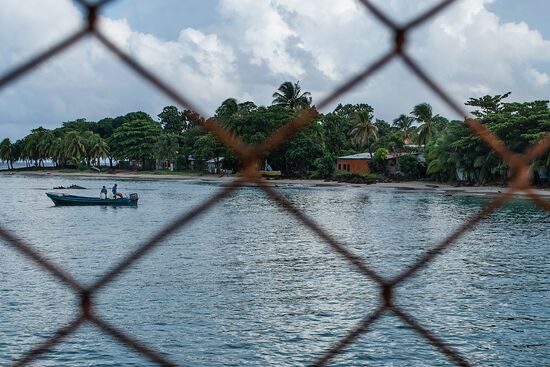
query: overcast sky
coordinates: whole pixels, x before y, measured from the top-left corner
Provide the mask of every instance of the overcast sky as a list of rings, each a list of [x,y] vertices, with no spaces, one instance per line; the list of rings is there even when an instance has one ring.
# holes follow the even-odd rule
[[[391,34],[355,0],[118,0],[105,9],[99,24],[114,41],[190,99],[209,116],[225,98],[234,97],[240,101],[251,100],[259,104],[271,104],[271,95],[283,81],[299,81],[303,89],[312,92],[314,103],[387,50]],[[408,48],[415,59],[460,103],[471,97],[512,91],[512,100],[550,99],[550,0],[459,0],[412,34]],[[98,43],[90,38],[53,59],[48,63],[0,91],[0,137],[20,138],[39,125],[49,128],[57,127],[64,121],[80,118],[92,120],[142,110],[156,116],[170,101],[132,73]],[[6,71],[78,27],[82,19],[82,11],[72,0],[0,0],[0,74]],[[399,62],[393,62],[374,77],[341,98],[342,103],[367,102],[375,108],[375,117],[390,121],[402,113],[408,113],[416,103],[427,102],[433,105],[436,113],[458,119]],[[440,0],[379,0],[374,2],[398,21],[405,21]]]

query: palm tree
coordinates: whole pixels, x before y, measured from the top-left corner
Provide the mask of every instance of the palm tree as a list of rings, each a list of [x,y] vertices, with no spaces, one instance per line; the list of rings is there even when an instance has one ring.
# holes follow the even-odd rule
[[[412,125],[415,120],[413,117],[407,116],[403,114],[402,113],[399,117],[393,120],[393,125],[399,129],[403,134],[404,139],[409,140],[411,140],[413,130],[413,126]]]
[[[9,169],[13,169],[13,163],[15,160],[15,148],[13,144],[11,142],[9,138],[5,138],[0,144],[0,160],[6,161]]]
[[[35,145],[32,140],[33,140],[32,134],[30,134],[26,136],[20,141],[20,153],[21,159],[25,161],[27,167],[30,167],[32,163],[33,157],[34,159],[33,149],[32,149]]]
[[[372,157],[372,143],[378,139],[378,128],[372,122],[372,114],[368,111],[358,111],[354,116],[354,125],[350,132],[350,136],[355,143],[361,147],[368,147],[370,156]]]
[[[224,101],[216,111],[216,116],[219,118],[228,118],[232,116],[236,113],[238,112],[239,106],[237,100],[234,98],[229,98]]]
[[[40,154],[38,146],[41,138],[39,133],[33,131],[32,133],[28,135],[23,139],[22,146],[22,154],[26,161],[27,159],[27,166],[30,166],[34,161],[34,166],[40,166],[42,160]]]
[[[108,158],[109,156],[110,149],[106,140],[102,138],[98,135],[94,134],[93,144],[90,149],[89,154],[97,163],[98,166],[100,166],[100,160]]]
[[[289,82],[285,82],[280,85],[277,92],[272,95],[273,99],[272,105],[274,105],[287,107],[293,109],[302,109],[310,107],[312,99],[311,98],[311,94],[308,92],[301,93],[301,88],[299,82],[293,83]]]
[[[86,151],[83,140],[78,131],[70,131],[66,133],[63,139],[63,148],[64,156],[69,160],[74,161],[77,165],[81,162],[82,158],[86,156]]]
[[[179,153],[180,147],[177,135],[168,133],[166,133],[159,136],[157,141],[154,147],[154,152],[155,158],[163,163],[168,163],[168,169],[176,161],[178,153]]]
[[[62,137],[56,137],[52,143],[51,152],[51,157],[53,161],[54,161],[56,166],[60,166],[58,165],[64,166],[67,160],[65,154],[63,141]]]
[[[416,105],[411,113],[415,121],[419,122],[421,124],[418,130],[418,143],[421,145],[425,145],[430,142],[436,131],[436,121],[439,115],[433,115],[432,108],[428,103],[421,103],[423,104]]]
[[[38,152],[41,160],[52,159],[54,155],[53,152],[54,143],[56,138],[52,131],[46,131],[41,137],[38,143]]]

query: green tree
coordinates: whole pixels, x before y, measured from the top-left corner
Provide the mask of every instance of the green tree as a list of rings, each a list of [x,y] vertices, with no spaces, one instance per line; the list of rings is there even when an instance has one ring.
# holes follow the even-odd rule
[[[51,159],[55,161],[53,158],[54,156],[54,146],[56,137],[53,131],[48,130],[41,136],[38,142],[38,152],[41,160]]]
[[[423,170],[419,159],[416,155],[410,154],[404,154],[398,158],[399,168],[401,175],[406,179],[418,179],[422,175]]]
[[[426,148],[426,157],[428,165],[428,173],[432,178],[445,181],[457,179],[458,172],[462,179],[476,184],[495,183],[504,184],[511,173],[509,167],[474,133],[463,122],[449,122],[446,127]],[[495,134],[512,150],[519,153],[524,151],[550,133],[550,110],[548,106],[548,101],[538,101],[519,103],[506,103],[502,100],[510,94],[508,93],[502,95],[471,98],[466,105],[480,108],[473,112],[487,128]],[[547,153],[533,163],[533,175],[546,171],[550,168],[550,154]]]
[[[80,118],[80,119],[64,122],[62,124],[64,132],[71,131],[73,131],[72,130],[81,132],[90,131],[94,128],[95,124],[94,122],[88,121],[84,118]]]
[[[325,178],[333,176],[336,170],[336,158],[333,154],[329,153],[325,153],[322,157],[316,159],[314,163],[316,176]]]
[[[383,148],[378,148],[375,152],[373,158],[376,161],[385,161],[389,153],[387,149]]]
[[[180,148],[179,152],[179,158],[186,168],[190,168],[188,164],[190,163],[187,159],[191,157],[196,158],[195,145],[198,139],[207,133],[206,129],[201,126],[192,126],[183,133],[179,138],[179,144]]]
[[[227,148],[211,133],[207,133],[207,134],[200,136],[196,141],[194,145],[194,156],[198,161],[204,162],[210,159],[216,159],[216,164],[219,168],[220,164],[218,158],[222,157],[226,158],[227,154]]]
[[[370,161],[374,164],[372,168],[381,173],[387,174],[386,173],[386,159],[389,153],[387,149],[385,148],[379,148],[374,152],[373,159]]]
[[[224,120],[230,118],[239,111],[240,107],[236,99],[234,98],[227,98],[220,106],[216,111],[215,115],[217,119]]]
[[[43,153],[40,148],[41,143],[44,137],[48,132],[48,130],[40,126],[38,128],[31,130],[31,133],[25,137],[22,141],[21,148],[21,155],[26,161],[31,162],[36,166],[42,166],[44,161],[48,157],[41,153]]]
[[[336,157],[350,153],[353,151],[353,147],[349,138],[349,132],[353,126],[350,121],[335,113],[330,113],[322,117],[321,122],[323,128],[324,138],[327,151]]]
[[[14,144],[12,144],[9,138],[5,138],[0,144],[0,159],[1,161],[5,161],[7,164],[9,169],[14,169],[13,164],[16,159],[16,155],[15,148]]]
[[[66,163],[66,158],[64,149],[63,144],[63,138],[60,136],[55,136],[50,151],[50,155],[56,166],[64,166]]]
[[[378,136],[378,129],[372,122],[372,113],[368,111],[364,110],[356,113],[353,118],[354,122],[354,126],[350,132],[350,135],[353,141],[360,147],[367,147],[372,158],[372,143],[377,140]]]
[[[343,104],[345,105],[340,104],[336,107],[333,113],[349,121],[352,121],[357,113],[361,111],[365,111],[371,114],[374,112],[373,107],[365,103],[361,103],[359,104]]]
[[[503,109],[503,100],[510,96],[511,92],[504,93],[506,94],[492,96],[488,95],[478,98],[471,98],[464,104],[470,106],[479,107],[481,110],[475,110],[472,114],[477,117],[482,118],[489,114],[493,114],[501,112]]]
[[[179,137],[177,134],[169,133],[162,133],[155,144],[155,157],[157,160],[171,164],[175,162],[179,153],[180,148],[179,143]]]
[[[100,166],[101,159],[107,159],[110,153],[110,149],[107,141],[97,134],[93,134],[93,136],[90,140],[90,146],[89,155],[96,164]]]
[[[295,134],[282,148],[284,149],[284,155],[280,158],[272,157],[272,161],[279,161],[282,157],[282,162],[278,165],[283,167],[286,174],[295,175],[302,177],[309,171],[312,170],[316,159],[322,157],[326,151],[323,143],[323,139],[322,127],[318,121],[314,121],[304,129]]]
[[[101,136],[101,138],[106,139],[107,139],[112,135],[113,131],[113,119],[111,118],[104,118],[100,120],[95,124],[93,131]]]
[[[160,124],[151,120],[145,119],[138,119],[129,121],[115,129],[109,141],[109,145],[112,151],[113,157],[119,160],[140,160],[145,168],[148,162],[154,159],[155,155],[155,145],[162,132]]]
[[[63,149],[64,160],[69,162],[73,162],[74,164],[78,165],[86,155],[86,148],[84,142],[84,140],[79,131],[74,130],[68,132],[64,135],[62,143]]]
[[[420,145],[424,145],[428,144],[437,131],[436,127],[438,115],[433,115],[432,108],[428,103],[421,103],[423,104],[416,105],[411,113],[415,121],[421,124],[418,129],[418,142]]]
[[[312,99],[311,98],[311,94],[308,92],[301,92],[301,88],[298,82],[294,83],[290,82],[283,82],[279,87],[277,92],[272,95],[273,99],[272,104],[289,108],[294,109],[304,109],[310,107]]]
[[[185,118],[182,112],[181,112],[174,106],[167,106],[163,108],[163,111],[157,116],[160,118],[160,122],[163,128],[166,132],[176,134],[180,134],[187,128]]]
[[[393,120],[393,126],[397,128],[398,130],[402,132],[404,139],[411,140],[412,140],[413,124],[415,120],[413,117],[407,116],[403,114],[402,113],[399,117]]]
[[[144,112],[140,111],[134,111],[136,112],[131,112],[121,116],[115,117],[112,122],[113,133],[117,128],[129,122],[139,120],[145,120],[150,122],[154,122],[154,121],[150,115]]]

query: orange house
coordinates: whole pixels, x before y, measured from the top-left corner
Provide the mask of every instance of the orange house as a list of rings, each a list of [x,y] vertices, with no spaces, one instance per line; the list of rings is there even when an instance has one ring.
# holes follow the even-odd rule
[[[339,157],[337,159],[337,167],[336,167],[338,171],[346,171],[352,173],[369,173],[370,171],[368,162],[371,158],[370,153],[360,153],[352,155]]]

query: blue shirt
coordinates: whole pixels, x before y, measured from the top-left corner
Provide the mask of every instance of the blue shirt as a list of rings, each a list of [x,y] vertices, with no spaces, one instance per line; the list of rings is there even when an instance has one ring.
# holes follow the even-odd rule
[[[113,186],[112,191],[112,192],[114,196],[117,192],[117,186]]]

